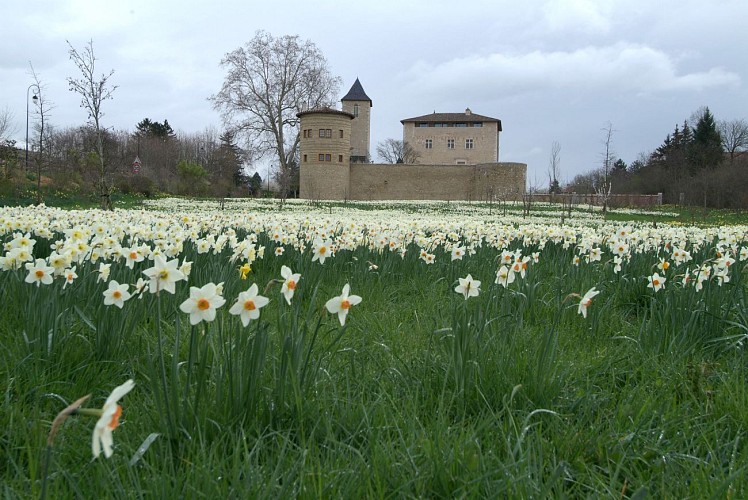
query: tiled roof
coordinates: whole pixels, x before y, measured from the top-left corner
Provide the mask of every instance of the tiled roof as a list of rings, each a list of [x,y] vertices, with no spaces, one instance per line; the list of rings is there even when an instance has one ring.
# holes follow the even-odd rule
[[[357,78],[349,91],[340,101],[369,101],[372,106],[374,105],[371,100],[367,95],[364,90],[358,78]]]
[[[458,113],[438,113],[434,112],[434,113],[401,120],[401,123],[412,122],[435,123],[435,122],[444,123],[458,123],[481,122],[496,122],[499,126],[499,130],[501,130],[501,120],[494,118],[485,116],[470,112]]]
[[[346,116],[352,119],[355,118],[353,114],[343,111],[331,108],[314,108],[306,110],[297,113],[296,116],[299,117],[309,114],[319,114],[317,113],[326,114],[336,114]]]

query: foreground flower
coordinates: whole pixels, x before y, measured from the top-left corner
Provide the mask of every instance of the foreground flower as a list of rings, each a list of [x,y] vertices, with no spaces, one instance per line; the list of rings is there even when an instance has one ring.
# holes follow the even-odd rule
[[[455,287],[455,292],[463,294],[466,300],[470,297],[477,297],[479,294],[481,281],[475,280],[472,277],[469,273],[466,278],[459,278],[459,285]]]
[[[291,269],[284,265],[281,269],[281,275],[284,279],[283,286],[282,284],[281,292],[284,296],[287,303],[290,305],[292,297],[294,296],[295,289],[300,278],[301,274],[298,273],[294,274]]]
[[[663,288],[666,281],[666,277],[661,277],[658,273],[654,273],[652,276],[648,277],[649,284],[647,286],[652,289],[656,292]]]
[[[26,263],[25,267],[29,272],[25,280],[26,283],[34,283],[39,287],[41,283],[47,285],[53,282],[54,267],[47,265],[45,259],[36,259],[35,263]]]
[[[128,290],[130,285],[126,284],[119,284],[117,281],[113,280],[108,283],[108,289],[103,292],[104,298],[104,305],[114,305],[122,309],[125,301],[129,299],[131,295]]]
[[[592,304],[592,299],[600,293],[600,291],[597,291],[595,287],[594,287],[587,291],[581,299],[578,308],[578,313],[582,315],[585,319],[587,316],[587,311],[588,307]]]
[[[341,326],[345,325],[346,317],[351,306],[359,304],[362,300],[361,296],[353,295],[349,295],[350,290],[350,286],[346,283],[343,288],[341,295],[333,298],[326,302],[326,307],[329,312],[333,314],[337,313]]]
[[[259,309],[268,304],[269,298],[258,295],[258,288],[256,284],[252,284],[248,290],[240,293],[235,304],[229,310],[230,314],[239,315],[243,325],[248,326],[250,320],[258,319],[260,314]]]
[[[119,419],[122,412],[122,407],[117,403],[121,398],[131,391],[134,386],[134,381],[130,379],[120,386],[115,388],[105,402],[103,407],[100,411],[100,418],[96,424],[93,432],[92,451],[95,458],[99,457],[102,447],[106,458],[111,457],[113,443],[112,432],[119,424]]]
[[[203,321],[214,321],[216,314],[216,309],[224,305],[226,301],[218,292],[217,286],[213,283],[209,283],[200,288],[196,287],[190,287],[190,297],[180,304],[180,310],[190,315],[190,324],[195,325]]]
[[[184,273],[177,268],[179,263],[177,258],[167,262],[161,255],[154,256],[154,266],[142,272],[150,279],[149,288],[150,293],[155,293],[162,290],[175,294],[175,282],[185,279]]]

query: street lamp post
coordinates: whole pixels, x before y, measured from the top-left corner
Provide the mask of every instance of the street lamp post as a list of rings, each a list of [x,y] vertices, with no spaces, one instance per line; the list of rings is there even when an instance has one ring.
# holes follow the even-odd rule
[[[26,129],[25,152],[25,169],[28,174],[28,153],[29,131],[29,108],[28,104],[29,100],[29,92],[32,87],[36,87],[36,91],[33,97],[34,101],[39,99],[38,95],[40,95],[40,89],[38,85],[33,83],[27,88],[26,109]]]

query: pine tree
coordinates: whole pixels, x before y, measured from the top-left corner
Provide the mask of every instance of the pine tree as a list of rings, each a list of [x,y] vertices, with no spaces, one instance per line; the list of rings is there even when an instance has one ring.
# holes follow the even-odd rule
[[[689,158],[694,171],[706,169],[712,169],[718,166],[722,161],[724,156],[724,152],[722,148],[722,140],[713,116],[707,106],[702,113],[695,128],[689,150]]]

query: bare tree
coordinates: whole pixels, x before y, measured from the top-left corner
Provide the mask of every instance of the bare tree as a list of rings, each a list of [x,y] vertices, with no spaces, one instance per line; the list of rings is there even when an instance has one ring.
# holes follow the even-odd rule
[[[248,148],[261,156],[271,156],[277,159],[282,198],[286,196],[291,186],[295,159],[298,155],[299,141],[299,119],[296,114],[306,109],[333,106],[342,80],[331,75],[326,59],[313,42],[300,40],[298,36],[286,36],[275,38],[265,31],[257,31],[254,37],[243,46],[225,55],[220,64],[228,71],[220,91],[210,98],[215,109],[221,112],[225,128],[243,133]]]
[[[718,122],[718,129],[724,150],[730,154],[730,162],[734,160],[735,155],[748,149],[748,122],[742,119],[738,119],[730,121],[722,121]]]
[[[603,205],[603,215],[607,212],[609,198],[612,190],[611,179],[611,168],[615,160],[615,154],[612,148],[613,129],[612,125],[609,121],[603,128],[603,141],[604,149],[602,155],[602,176],[600,180],[595,183],[595,190]]]
[[[378,143],[376,148],[377,154],[384,163],[397,163],[414,164],[418,162],[420,155],[407,141],[398,140],[390,138]]]
[[[549,194],[556,194],[560,192],[560,185],[559,181],[560,173],[560,160],[561,145],[556,141],[552,141],[548,170],[549,184]]]
[[[10,136],[17,132],[17,128],[14,123],[14,118],[13,114],[7,106],[2,110],[0,112],[0,142],[3,141],[10,140]]]
[[[34,128],[38,135],[36,153],[34,157],[36,168],[37,185],[36,194],[36,200],[37,204],[42,203],[41,186],[41,173],[44,162],[45,129],[46,121],[53,106],[46,97],[45,87],[30,62],[30,74],[35,82],[31,85],[36,87],[37,92],[33,99],[34,103],[34,114],[37,118],[37,122]]]
[[[3,178],[8,178],[12,170],[18,163],[18,156],[15,145],[15,141],[10,137],[17,132],[17,128],[14,124],[12,112],[6,106],[0,113],[0,163],[3,168]]]
[[[110,79],[114,73],[114,69],[97,77],[95,64],[96,60],[93,48],[93,42],[91,39],[81,53],[68,42],[69,50],[69,56],[81,73],[81,78],[68,77],[69,90],[81,95],[81,107],[88,112],[88,123],[93,127],[96,137],[96,144],[99,167],[98,187],[101,199],[101,207],[105,209],[112,209],[111,196],[113,189],[105,159],[104,148],[104,136],[105,130],[101,122],[103,116],[102,107],[103,102],[111,98],[117,86],[111,85]]]

